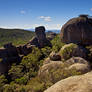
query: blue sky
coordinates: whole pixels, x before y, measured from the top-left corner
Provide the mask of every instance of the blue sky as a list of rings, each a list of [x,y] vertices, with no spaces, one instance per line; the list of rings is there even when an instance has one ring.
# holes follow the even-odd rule
[[[37,26],[42,25],[46,27],[46,29],[61,29],[62,25],[67,22],[70,18],[76,17],[81,14],[87,14],[92,15],[92,0],[0,0],[0,27],[5,28],[23,28],[28,29],[35,28]]]

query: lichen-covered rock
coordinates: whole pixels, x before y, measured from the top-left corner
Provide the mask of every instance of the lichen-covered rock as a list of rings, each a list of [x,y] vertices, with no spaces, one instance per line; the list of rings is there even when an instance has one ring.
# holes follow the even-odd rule
[[[92,45],[92,18],[90,18],[86,16],[79,16],[79,17],[71,19],[62,27],[61,32],[61,40],[66,43],[75,43],[85,45]]]
[[[59,53],[60,53],[62,60],[66,60],[74,56],[79,57],[87,58],[86,57],[86,50],[84,48],[72,43],[68,44],[65,45],[61,48]]]
[[[62,80],[58,82],[43,92],[92,92],[92,72],[90,72],[88,73],[83,75],[70,77]]]
[[[67,69],[77,69],[75,70],[83,74],[84,73],[86,73],[90,71],[91,70],[89,65],[86,64],[76,63],[72,65]]]
[[[89,62],[84,59],[80,57],[73,57],[71,58],[65,62],[65,63],[69,65],[68,69],[77,69],[75,70],[83,74],[84,73],[86,73],[90,71],[91,69]]]
[[[56,61],[61,60],[61,56],[57,53],[53,52],[51,52],[49,56],[50,58],[50,60]]]
[[[90,63],[84,59],[80,57],[73,57],[69,59],[64,62],[67,63],[69,65],[71,65],[77,63],[84,64],[88,65]]]
[[[45,76],[49,74],[50,70],[53,69],[55,70],[64,65],[65,64],[60,61],[56,61],[58,62],[51,61],[51,62],[42,66],[39,71],[38,74],[40,77],[42,76],[46,77]]]

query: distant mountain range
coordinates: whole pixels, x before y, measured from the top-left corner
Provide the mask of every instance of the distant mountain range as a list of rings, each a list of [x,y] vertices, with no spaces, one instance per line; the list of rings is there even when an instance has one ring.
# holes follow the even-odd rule
[[[49,31],[56,33],[60,33],[60,30],[57,30],[53,29],[51,30],[46,30],[46,32],[50,32]],[[34,33],[35,29],[27,29],[25,30],[33,31]]]

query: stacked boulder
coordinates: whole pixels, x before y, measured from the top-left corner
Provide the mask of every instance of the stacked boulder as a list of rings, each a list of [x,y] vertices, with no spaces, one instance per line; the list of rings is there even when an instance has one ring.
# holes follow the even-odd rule
[[[29,43],[29,44],[34,45],[40,48],[43,48],[45,46],[51,46],[51,45],[50,41],[46,38],[45,29],[45,27],[41,26],[40,27],[36,27],[35,29],[36,37],[33,38]]]

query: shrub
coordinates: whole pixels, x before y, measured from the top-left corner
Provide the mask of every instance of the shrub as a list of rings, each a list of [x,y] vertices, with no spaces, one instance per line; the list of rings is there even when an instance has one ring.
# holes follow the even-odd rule
[[[78,52],[80,50],[78,49],[78,51],[77,51],[78,46],[76,44],[71,43],[63,46],[62,48],[60,49],[59,53],[60,53],[61,57],[63,60],[66,60],[72,57],[72,56],[78,56],[76,54],[78,53],[81,54]],[[77,52],[77,53],[76,53]]]
[[[59,35],[58,35],[51,41],[52,45],[52,50],[56,52],[58,52],[59,51],[61,47],[65,45],[65,43],[62,43]]]
[[[3,87],[8,81],[4,75],[1,75],[0,78],[0,92],[3,92],[4,87],[3,89]]]
[[[41,49],[42,53],[45,58],[48,57],[52,50],[50,47],[45,47]]]
[[[28,81],[27,78],[23,77],[17,79],[14,81],[18,84],[24,84],[24,86],[27,82]]]
[[[42,55],[41,51],[37,48],[35,48],[37,47],[33,48],[32,53],[31,53],[28,55],[23,57],[21,64],[25,67],[24,71],[25,73],[29,73],[29,76],[32,77],[36,76],[37,72],[39,68],[40,62],[40,58],[41,60]]]
[[[24,66],[20,65],[13,64],[11,67],[11,68],[8,73],[8,75],[12,78],[10,79],[14,80],[23,76],[24,74],[25,73],[21,71],[23,71],[23,67]]]

